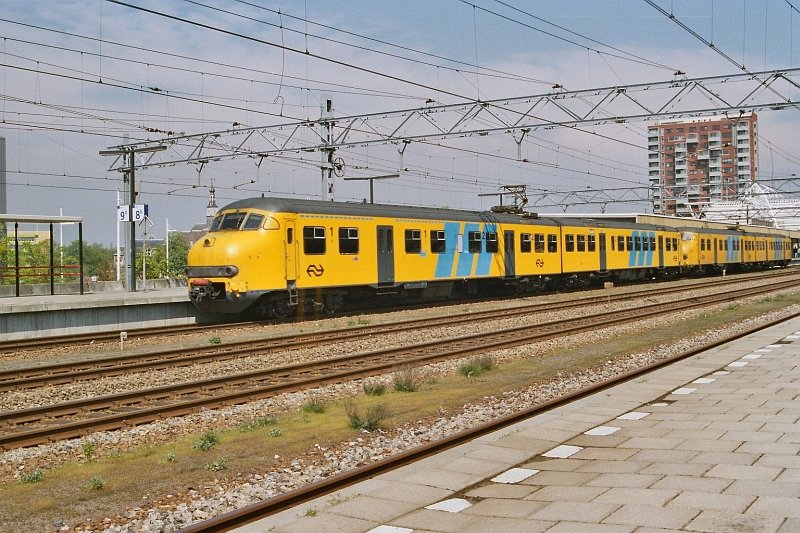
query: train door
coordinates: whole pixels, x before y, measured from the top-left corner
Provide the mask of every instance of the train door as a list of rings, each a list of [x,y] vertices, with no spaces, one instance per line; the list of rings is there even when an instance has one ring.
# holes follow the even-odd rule
[[[659,235],[657,238],[657,244],[658,258],[659,256],[658,263],[658,267],[663,269],[664,265],[664,249],[663,236]]]
[[[297,278],[297,238],[295,230],[295,220],[287,220],[286,223],[285,246],[286,268],[286,277],[287,283],[294,282]]]
[[[377,226],[377,250],[378,284],[393,284],[395,278],[394,263],[393,240],[393,228],[390,226]]]
[[[515,250],[514,231],[504,231],[504,252],[505,274],[506,277],[511,277],[515,276]]]
[[[718,264],[718,239],[714,237],[713,244],[713,264]]]
[[[600,271],[607,271],[607,264],[606,241],[606,234],[602,232],[599,235],[599,267]]]

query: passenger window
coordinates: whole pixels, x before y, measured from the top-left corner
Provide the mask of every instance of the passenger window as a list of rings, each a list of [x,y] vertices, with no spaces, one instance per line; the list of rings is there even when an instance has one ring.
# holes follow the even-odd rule
[[[627,236],[626,239],[626,250],[628,251],[632,251],[634,250],[633,241],[633,237],[631,236]]]
[[[527,233],[520,233],[520,253],[530,253],[532,249],[531,242],[531,234]]]
[[[351,228],[343,227],[339,229],[339,254],[358,254],[359,248],[358,228]]]
[[[405,249],[406,253],[413,254],[417,254],[421,252],[421,231],[417,229],[412,229],[410,230],[405,230]]]
[[[651,236],[650,238],[649,236],[649,249],[650,251],[654,251],[656,250],[655,241],[655,237]]]
[[[431,240],[430,244],[432,253],[444,253],[446,248],[445,243],[445,232],[442,230],[435,230],[431,232]]]
[[[498,248],[497,233],[493,232],[486,232],[486,251],[489,253],[498,253]]]
[[[303,241],[304,253],[308,255],[320,255],[326,253],[325,227],[307,226],[303,228]]]
[[[549,234],[548,237],[548,253],[557,253],[558,251],[558,239],[556,234]]]
[[[534,234],[534,249],[536,253],[545,253],[545,235],[540,233]]]
[[[665,251],[669,252],[670,251],[672,250],[672,246],[671,239],[667,238],[665,244]]]
[[[700,251],[705,251],[706,247],[705,246],[705,240],[701,239],[700,242]]]
[[[634,245],[635,251],[641,251],[641,237],[636,237],[634,240]]]
[[[622,252],[626,251],[625,250],[625,237],[623,236],[618,236],[618,250]]]
[[[568,252],[574,252],[575,248],[575,240],[574,235],[568,233],[565,237],[565,251]]]
[[[482,250],[481,241],[481,233],[477,231],[468,232],[468,249],[469,253],[480,254]]]
[[[596,251],[596,244],[595,235],[589,235],[588,238],[587,251],[592,252]]]
[[[577,251],[580,252],[584,252],[586,247],[586,236],[584,235],[579,235],[581,234],[577,235]]]

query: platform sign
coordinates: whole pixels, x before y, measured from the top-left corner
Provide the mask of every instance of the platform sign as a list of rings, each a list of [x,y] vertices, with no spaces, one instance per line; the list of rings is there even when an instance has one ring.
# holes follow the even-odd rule
[[[133,207],[133,222],[140,222],[144,220],[148,213],[148,204],[135,204]],[[131,210],[129,205],[121,205],[117,207],[118,222],[131,222],[130,214]]]

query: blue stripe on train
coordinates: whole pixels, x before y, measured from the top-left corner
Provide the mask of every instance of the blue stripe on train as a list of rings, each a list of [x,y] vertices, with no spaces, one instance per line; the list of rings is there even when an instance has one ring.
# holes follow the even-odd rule
[[[647,248],[646,259],[645,264],[648,266],[653,266],[654,246],[650,246],[650,242],[655,243],[655,232],[649,232],[648,236],[649,236]]]
[[[636,255],[636,240],[637,242],[639,231],[633,231],[632,236],[631,247],[629,251],[629,258],[628,267],[635,267],[637,258]]]
[[[489,274],[490,272],[491,263],[493,254],[486,251],[486,243],[485,241],[481,252],[478,257],[475,276],[484,276]],[[491,233],[496,233],[497,229],[495,224],[486,224],[484,227],[484,235]]]
[[[469,253],[469,232],[479,231],[480,228],[478,224],[471,223],[469,224],[465,224],[463,234],[464,243],[463,244],[464,248],[462,252],[458,253],[458,260],[456,270],[456,276],[461,277],[471,276],[475,254]]]
[[[444,253],[438,254],[435,274],[435,278],[443,278],[450,277],[452,274],[457,242],[457,238],[460,225],[459,223],[450,223],[446,223],[444,228],[446,248]]]

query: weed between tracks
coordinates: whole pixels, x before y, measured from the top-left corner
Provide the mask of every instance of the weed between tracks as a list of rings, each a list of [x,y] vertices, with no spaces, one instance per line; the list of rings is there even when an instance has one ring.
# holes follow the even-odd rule
[[[148,508],[166,495],[217,487],[218,481],[247,480],[250,475],[286,465],[292,458],[305,454],[320,455],[315,445],[331,447],[358,437],[363,429],[352,429],[346,401],[327,403],[314,400],[307,405],[320,403],[325,409],[310,408],[276,416],[266,413],[245,424],[227,428],[198,428],[198,433],[160,446],[143,446],[132,452],[104,457],[101,449],[88,447],[83,449],[83,461],[66,463],[58,467],[44,470],[33,468],[21,474],[19,480],[0,485],[0,531],[49,531],[60,521],[69,525],[95,516],[95,529],[100,529],[98,518],[115,516],[132,507]],[[636,352],[800,302],[800,294],[766,297],[756,303],[726,306],[715,312],[705,312],[703,319],[675,322],[602,341],[560,349],[528,359],[493,364],[491,372],[455,374],[424,382],[416,378],[416,392],[388,391],[384,381],[374,378],[364,382],[362,395],[353,398],[351,406],[363,421],[369,418],[370,408],[379,413],[378,424],[385,429],[459,411],[466,404],[553,378],[567,368],[583,368],[601,364],[617,355]],[[195,445],[212,441],[210,434],[218,439],[205,451]]]

